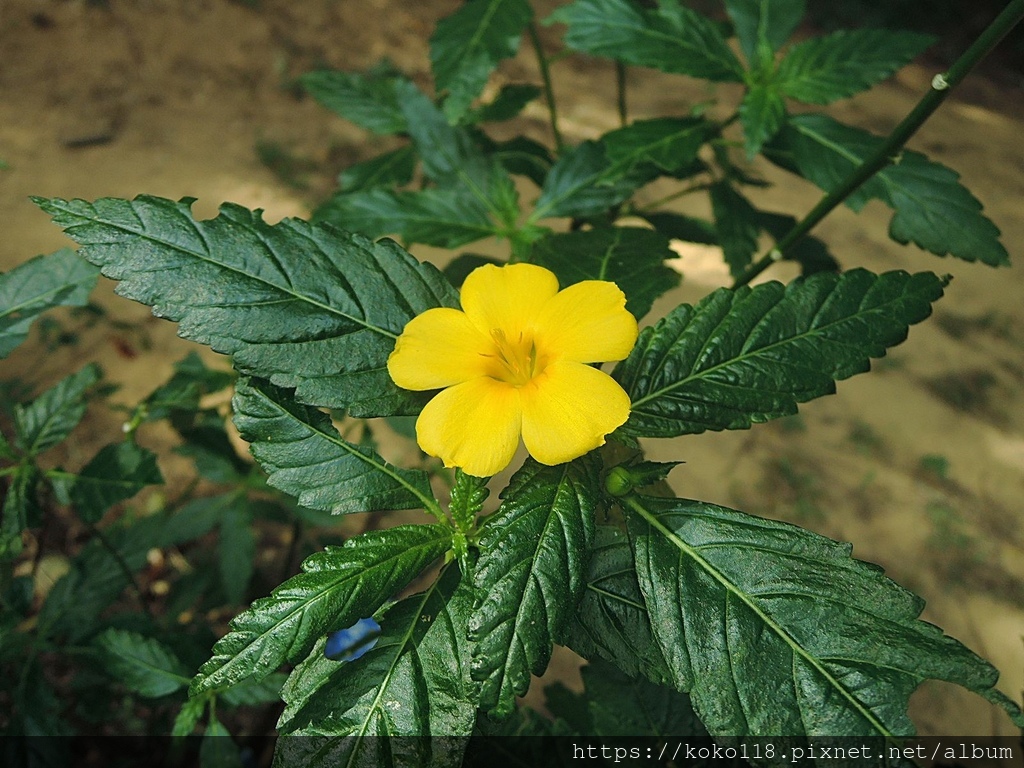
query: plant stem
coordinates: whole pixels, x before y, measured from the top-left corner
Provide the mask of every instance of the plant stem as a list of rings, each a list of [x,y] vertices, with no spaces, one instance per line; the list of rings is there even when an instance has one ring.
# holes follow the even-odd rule
[[[663,205],[676,200],[693,193],[710,189],[715,182],[712,180],[692,184],[656,200],[633,209],[632,213],[639,215],[652,212]]]
[[[548,60],[544,54],[538,30],[535,23],[530,23],[528,27],[528,33],[536,55],[542,79],[544,92],[548,107],[551,127],[556,147],[559,152],[563,149],[564,143],[558,125],[557,111],[550,73]]]
[[[735,281],[733,288],[745,285],[783,257],[784,252],[806,234],[864,183],[895,160],[906,143],[945,100],[950,93],[991,49],[1018,23],[1024,18],[1024,0],[1011,0],[1004,10],[945,73],[936,75],[928,92],[879,146],[835,188],[823,197],[815,207],[783,238]]]
[[[617,60],[615,64],[617,95],[617,101],[618,113],[621,126],[625,127],[628,122],[627,95],[626,90],[626,65],[622,62]]]

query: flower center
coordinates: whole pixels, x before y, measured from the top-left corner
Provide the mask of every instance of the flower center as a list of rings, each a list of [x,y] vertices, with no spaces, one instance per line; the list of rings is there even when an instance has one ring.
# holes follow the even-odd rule
[[[544,370],[547,364],[546,356],[539,352],[532,334],[520,332],[516,338],[509,338],[501,329],[495,329],[490,332],[494,345],[494,352],[485,356],[492,358],[492,364],[488,373],[493,378],[519,387],[527,383]]]

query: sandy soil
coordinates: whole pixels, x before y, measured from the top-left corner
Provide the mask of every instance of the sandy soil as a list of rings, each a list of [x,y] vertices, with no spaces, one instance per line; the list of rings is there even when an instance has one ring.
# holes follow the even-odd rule
[[[458,6],[456,0],[412,4],[391,0],[263,0],[256,9],[228,0],[0,0],[0,156],[10,167],[0,171],[0,270],[68,243],[26,196],[94,197],[143,194],[197,197],[196,212],[210,216],[222,200],[265,209],[269,220],[306,213],[331,187],[338,167],[380,149],[379,143],[299,95],[293,78],[320,63],[355,69],[387,56],[426,83],[426,41],[435,21]],[[889,210],[874,203],[860,216],[839,210],[817,230],[845,265],[950,272],[955,278],[935,314],[868,374],[840,384],[838,395],[807,404],[798,417],[739,432],[650,442],[651,458],[687,460],[672,476],[678,493],[789,520],[856,544],[856,556],[882,564],[893,578],[928,599],[925,616],[995,663],[1002,673],[1001,689],[1018,699],[1024,684],[1024,535],[1019,524],[1024,483],[1024,276],[1019,266],[998,270],[946,260],[896,245],[886,237]],[[1000,228],[1013,259],[1024,258],[1023,96],[976,79],[966,83],[911,144],[958,170]],[[41,335],[0,365],[0,379],[22,378],[36,388],[54,382],[69,365],[95,358],[122,388],[118,400],[133,403],[169,374],[173,363],[194,347],[174,337],[174,326],[152,318],[147,308],[116,299],[107,283],[97,297],[111,321],[91,325],[61,315],[82,337],[76,348],[48,346]],[[577,141],[616,126],[608,64],[569,58],[554,67],[566,135]],[[977,698],[937,684],[924,687],[913,701],[913,715],[923,734],[1013,734],[1009,721]],[[882,133],[897,123],[925,89],[935,71],[919,65],[867,96],[842,103],[833,112],[838,118]],[[689,80],[631,71],[630,109],[638,117],[677,112],[711,95]],[[718,254],[694,248],[680,252],[685,286],[660,300],[655,312],[698,298],[727,280]],[[812,187],[772,168],[756,168],[778,186],[752,196],[766,207],[799,216],[820,196]],[[92,413],[81,442],[56,459],[73,468],[119,431],[118,413]],[[506,80],[536,79],[533,62],[523,55],[500,70]],[[282,178],[259,161],[257,147],[291,159]],[[545,117],[539,107],[528,112],[519,127],[545,139]],[[551,673],[573,680],[576,661],[557,655]],[[173,479],[186,469],[169,459],[163,470]],[[718,95],[725,104],[734,103],[735,93],[723,88]],[[781,269],[766,278],[791,276]]]

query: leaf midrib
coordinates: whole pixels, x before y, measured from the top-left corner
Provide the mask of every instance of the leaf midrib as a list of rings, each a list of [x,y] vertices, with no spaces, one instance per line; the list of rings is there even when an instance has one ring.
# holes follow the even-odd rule
[[[294,299],[308,304],[329,313],[343,318],[378,334],[397,340],[398,335],[373,324],[367,320],[344,312],[330,305],[317,301],[312,298],[253,274],[236,266],[216,261],[211,257],[145,232],[100,218],[94,206],[89,204],[94,214],[91,218],[68,206],[62,205],[51,199],[42,200],[48,208],[59,211],[79,219],[84,223],[95,223],[117,230],[167,249],[181,253],[223,270],[237,274],[290,296]],[[198,222],[189,214],[175,208],[175,214],[182,216],[192,223],[203,242],[207,240],[206,233],[200,231]],[[87,244],[83,243],[83,248],[90,249],[94,246],[111,245],[106,243],[95,242]],[[126,201],[136,215],[135,201]],[[130,273],[134,277],[145,273],[140,270]],[[186,305],[186,314],[197,308]],[[259,238],[265,240],[261,232]]]
[[[864,705],[821,664],[818,659],[805,650],[786,630],[749,598],[745,592],[732,582],[729,578],[701,556],[699,552],[684,541],[677,534],[662,523],[656,515],[641,504],[636,496],[624,498],[624,503],[643,518],[649,525],[660,533],[682,553],[690,558],[721,585],[725,590],[743,603],[767,627],[789,646],[794,656],[800,656],[812,667],[859,713],[886,739],[896,738],[875,715]]]
[[[782,345],[789,344],[865,314],[877,311],[896,302],[906,300],[908,295],[903,291],[898,297],[865,310],[858,306],[858,313],[845,316],[831,323],[810,328],[803,332],[785,338],[732,358],[692,374],[667,386],[647,394],[632,403],[633,410],[647,402],[660,397],[727,366],[732,366],[753,358]],[[833,287],[826,299],[831,297],[836,289],[842,284],[840,279]],[[776,308],[788,298],[784,293],[779,302],[773,305],[769,310]],[[687,326],[697,317],[695,313],[690,319]],[[681,338],[682,332],[676,338]],[[865,353],[865,357],[872,357]]]

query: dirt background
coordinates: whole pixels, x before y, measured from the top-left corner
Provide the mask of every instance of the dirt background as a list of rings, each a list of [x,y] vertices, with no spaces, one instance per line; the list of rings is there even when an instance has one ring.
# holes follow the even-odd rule
[[[843,208],[816,230],[846,266],[950,272],[955,278],[933,315],[866,375],[839,384],[838,395],[804,405],[799,416],[744,431],[649,442],[651,458],[687,460],[671,477],[678,493],[792,521],[854,544],[857,557],[882,564],[892,578],[928,599],[924,616],[993,662],[1002,672],[1000,688],[1018,700],[1024,684],[1024,538],[1020,524],[1024,482],[1024,235],[1024,100],[1018,85],[974,77],[953,95],[910,145],[957,169],[999,227],[1016,266],[998,270],[934,257],[887,239],[888,209],[872,203],[860,217]],[[0,271],[69,243],[26,198],[31,195],[87,198],[149,194],[197,198],[196,213],[209,217],[223,200],[265,209],[268,220],[304,215],[329,191],[340,167],[387,147],[302,97],[293,78],[323,63],[354,70],[388,57],[423,83],[429,83],[427,41],[436,20],[456,9],[457,0],[414,3],[395,0],[263,0],[257,6],[225,0],[0,0],[0,161]],[[95,295],[108,314],[101,323],[58,314],[62,327],[80,335],[75,347],[54,345],[55,327],[37,329],[30,342],[0,365],[0,381],[20,378],[35,390],[53,382],[72,365],[98,359],[109,379],[122,385],[116,400],[133,404],[171,373],[171,364],[196,347],[174,337],[175,326],[152,318],[147,308],[117,299],[106,282]],[[617,125],[609,63],[569,57],[553,67],[564,133],[573,141],[593,137]],[[922,734],[1013,734],[1009,721],[981,700],[949,686],[927,684],[914,696],[912,714]],[[838,104],[830,112],[843,121],[884,133],[908,112],[938,69],[925,63],[912,66],[873,93]],[[737,92],[725,87],[713,94],[691,80],[633,69],[629,75],[630,113],[637,118],[676,113],[715,95],[723,110],[736,103]],[[684,286],[657,302],[655,314],[697,299],[728,280],[715,249],[680,249]],[[800,216],[819,199],[816,189],[767,165],[755,166],[776,187],[750,194],[763,207]],[[74,468],[119,433],[119,413],[91,413],[75,444],[55,460]],[[535,64],[526,52],[502,66],[497,82],[537,80]],[[545,112],[536,104],[511,128],[547,140]],[[575,659],[560,653],[548,673],[576,682]],[[162,467],[172,483],[186,469],[171,458]],[[707,207],[697,200],[678,209],[707,215]],[[549,50],[557,50],[557,30],[544,31]],[[781,266],[764,279],[791,277]],[[437,252],[419,248],[424,258],[442,258]],[[390,448],[400,460],[409,448]]]

